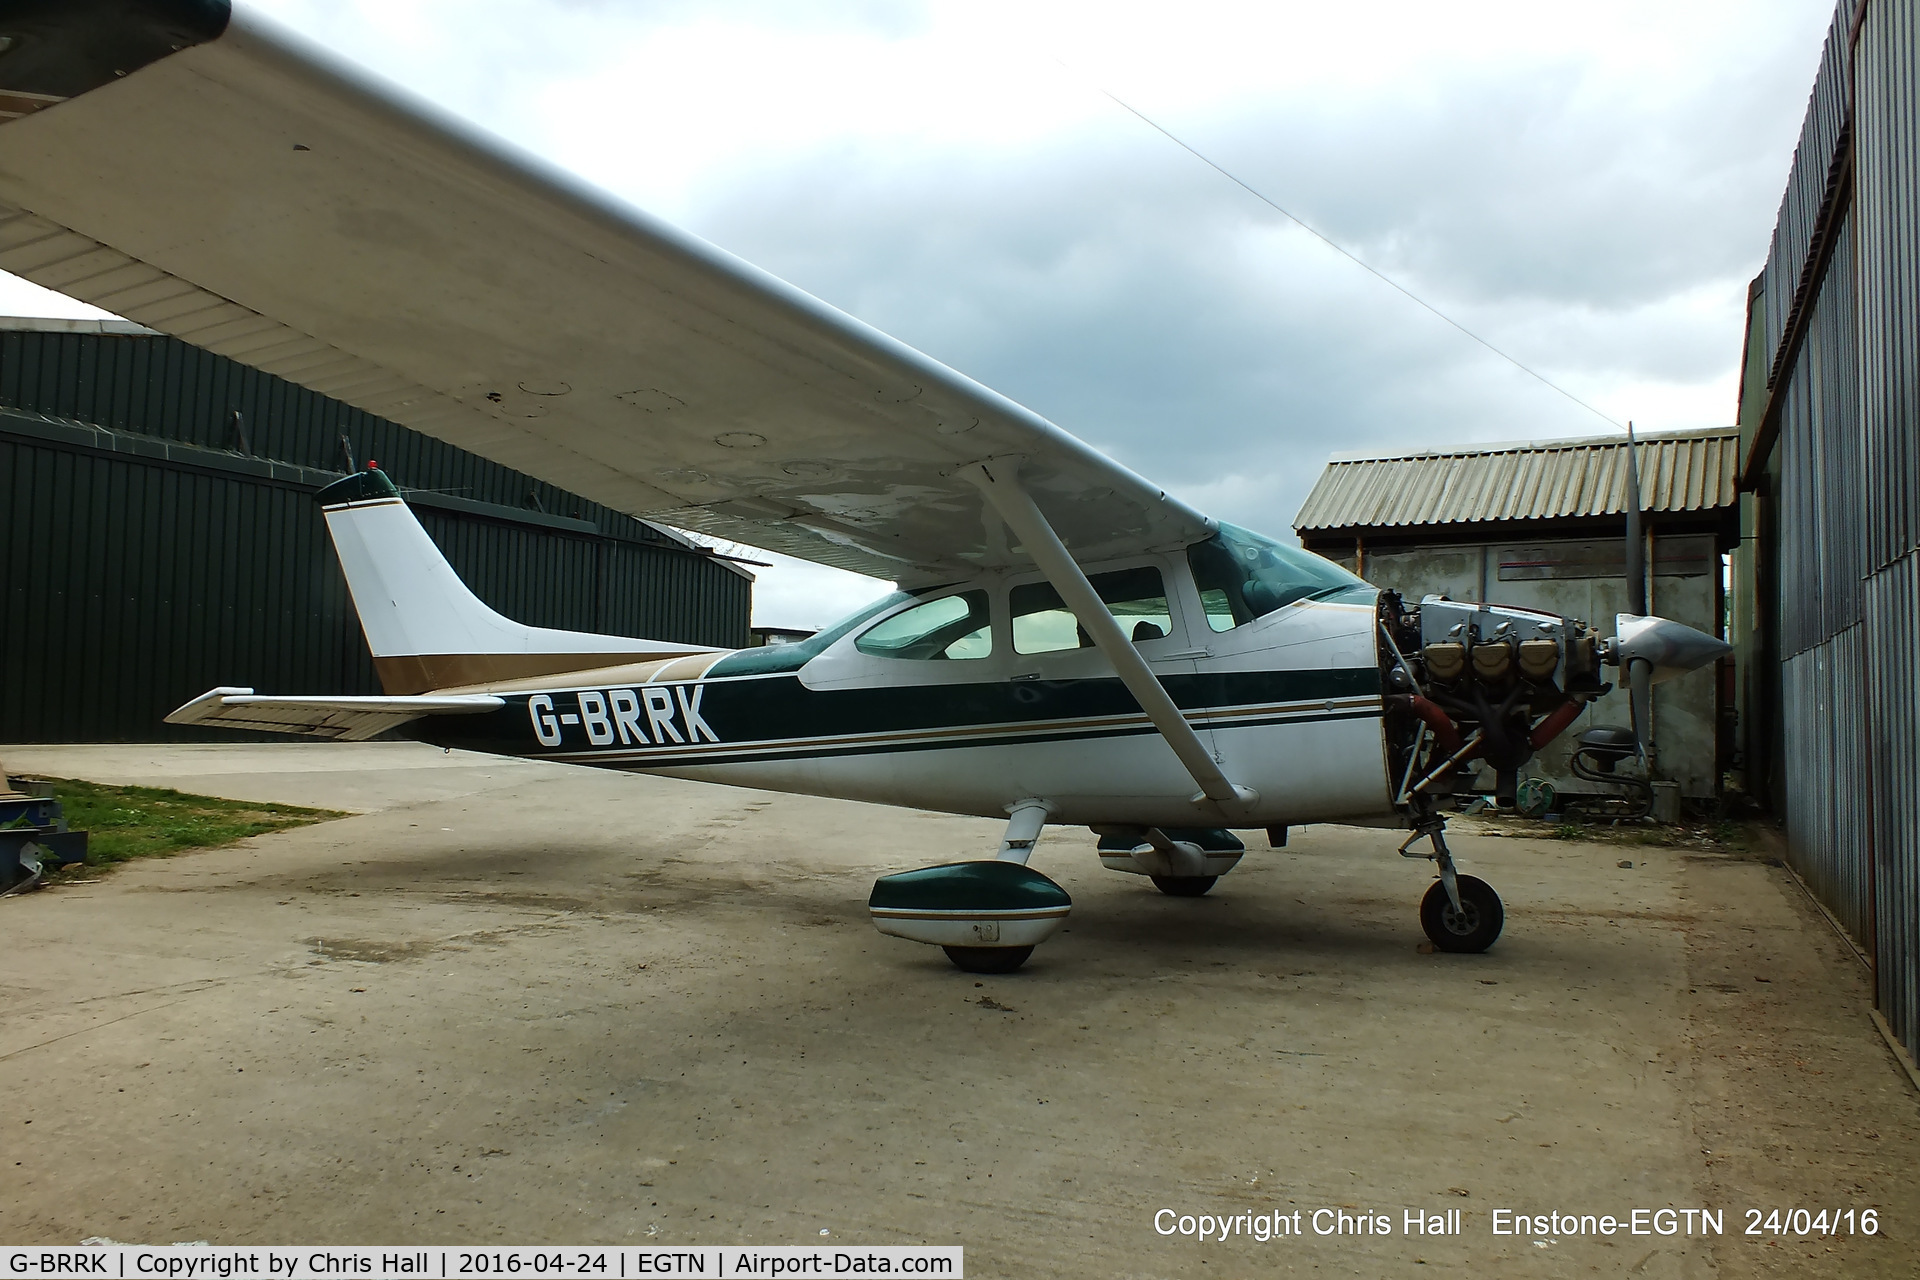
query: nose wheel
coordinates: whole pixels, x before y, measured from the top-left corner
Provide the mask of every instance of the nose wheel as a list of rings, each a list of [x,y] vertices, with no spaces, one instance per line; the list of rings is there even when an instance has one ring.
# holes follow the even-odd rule
[[[1405,857],[1426,857],[1435,862],[1438,878],[1428,889],[1421,903],[1420,914],[1423,929],[1436,949],[1454,953],[1477,953],[1486,951],[1498,938],[1504,925],[1504,907],[1492,887],[1476,877],[1458,874],[1444,837],[1444,820],[1430,810],[1416,817],[1412,832],[1398,851]],[[1423,855],[1412,850],[1422,839],[1431,841],[1431,851]]]
[[[1442,881],[1435,880],[1425,894],[1420,907],[1420,917],[1424,931],[1437,949],[1455,953],[1477,953],[1486,951],[1500,935],[1504,922],[1504,908],[1496,892],[1485,882],[1470,875],[1455,875],[1455,885],[1460,902],[1457,908]]]

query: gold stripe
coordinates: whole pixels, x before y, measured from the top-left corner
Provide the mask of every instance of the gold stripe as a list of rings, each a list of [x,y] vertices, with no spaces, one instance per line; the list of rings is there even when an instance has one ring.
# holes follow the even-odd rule
[[[486,691],[504,682],[565,674],[569,676],[634,665],[637,659],[649,663],[687,656],[670,653],[656,656],[627,653],[554,653],[546,654],[460,654],[375,657],[373,661],[384,691],[390,695],[407,695],[443,690]],[[716,660],[724,654],[697,654]]]

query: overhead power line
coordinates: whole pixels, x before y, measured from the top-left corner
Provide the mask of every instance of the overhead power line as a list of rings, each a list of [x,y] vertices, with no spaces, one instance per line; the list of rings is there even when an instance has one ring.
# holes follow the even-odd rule
[[[1115,94],[1096,83],[1092,86],[1105,97],[1265,205],[1465,336],[1557,393],[1617,428],[1622,424],[1580,397],[1472,330],[1281,205]],[[1074,70],[1065,61],[1055,58],[1063,68]]]

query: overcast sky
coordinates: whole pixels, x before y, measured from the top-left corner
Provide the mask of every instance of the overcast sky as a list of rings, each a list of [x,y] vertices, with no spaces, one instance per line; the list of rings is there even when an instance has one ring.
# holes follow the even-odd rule
[[[1023,403],[1218,517],[1284,536],[1328,453],[1607,432],[1608,424],[1475,344],[1230,183],[1102,94],[1109,91],[1462,323],[1615,418],[1657,428],[1723,425],[1732,421],[1746,284],[1761,266],[1832,8],[1831,0],[1696,0],[1598,5],[1380,3],[1367,4],[883,3],[639,3],[608,0],[268,0],[256,6],[346,56],[761,266]],[[773,625],[820,626],[883,588],[837,571],[787,564],[761,574],[755,620]],[[9,281],[0,311],[83,314]]]

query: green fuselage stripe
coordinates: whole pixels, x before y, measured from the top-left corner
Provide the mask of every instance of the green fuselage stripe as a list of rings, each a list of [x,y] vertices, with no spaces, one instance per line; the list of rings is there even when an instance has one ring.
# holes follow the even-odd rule
[[[795,675],[783,674],[649,686],[603,686],[597,690],[606,701],[615,688],[673,694],[675,713],[670,722],[684,740],[676,742],[641,714],[644,740],[594,743],[588,733],[593,687],[545,694],[506,694],[507,706],[492,713],[427,718],[413,726],[419,736],[441,745],[504,754],[547,757],[638,769],[1123,737],[1155,732],[1128,691],[1116,678],[809,690]],[[1377,717],[1380,686],[1377,669],[1270,671],[1162,677],[1172,699],[1204,729],[1210,717],[1221,716],[1221,729]],[[538,741],[528,702],[539,695],[552,700],[550,741]],[[697,733],[684,712],[693,692],[698,691],[697,717],[712,734]]]

